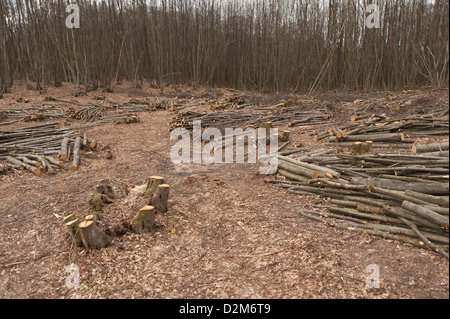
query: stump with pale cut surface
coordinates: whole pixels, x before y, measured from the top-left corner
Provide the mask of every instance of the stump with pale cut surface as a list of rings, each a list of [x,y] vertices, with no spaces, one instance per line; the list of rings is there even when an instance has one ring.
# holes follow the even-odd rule
[[[115,197],[109,184],[109,180],[102,180],[97,183],[97,184],[94,189],[94,191],[90,198],[89,203],[91,207],[94,211],[100,211],[106,203],[112,203]]]
[[[155,208],[152,206],[148,205],[141,208],[133,219],[131,220],[130,225],[131,229],[134,233],[141,234],[147,233],[154,227],[155,221]]]
[[[164,177],[158,176],[149,176],[147,181],[147,185],[146,190],[144,196],[146,197],[150,197],[155,193],[158,188],[158,186],[165,183],[165,181]]]
[[[81,239],[84,247],[89,248],[96,248],[98,249],[103,248],[109,245],[110,241],[109,237],[99,228],[93,220],[85,220],[78,224],[79,230],[81,234]]]
[[[167,212],[168,210],[168,199],[169,195],[170,185],[166,184],[162,184],[160,185],[159,185],[156,191],[152,196],[151,201],[151,205],[155,207],[158,212],[163,214]]]

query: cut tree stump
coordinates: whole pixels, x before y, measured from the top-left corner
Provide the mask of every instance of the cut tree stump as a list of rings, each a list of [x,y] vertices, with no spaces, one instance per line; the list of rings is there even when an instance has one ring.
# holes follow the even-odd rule
[[[69,215],[65,217],[64,216],[63,222],[66,223],[77,219],[77,216],[75,214],[71,214]]]
[[[114,193],[113,195],[113,190],[110,184],[110,180],[108,179],[103,179],[98,182],[98,184],[100,184],[104,186],[103,194],[107,195],[110,199],[114,199],[115,197]]]
[[[105,196],[103,193],[104,186],[100,184],[97,184],[94,189],[94,191],[90,198],[89,203],[91,207],[94,211],[98,211],[102,209],[104,205],[104,200],[103,196]]]
[[[288,142],[290,138],[290,131],[286,130],[285,130],[279,134],[279,142],[283,143],[284,142]]]
[[[169,195],[170,185],[166,184],[163,184],[159,185],[156,191],[152,196],[150,204],[155,207],[158,212],[163,214],[167,212],[168,210],[168,201]]]
[[[139,117],[135,115],[131,115],[133,116],[127,116],[122,119],[123,120],[119,120],[115,123],[119,124],[122,123],[126,124],[139,123],[140,121]]]
[[[106,203],[112,203],[115,197],[110,186],[108,181],[106,180],[100,180],[94,188],[94,191],[90,198],[89,203],[92,209],[97,212],[101,210]]]
[[[96,223],[97,221],[97,215],[93,214],[89,214],[91,215],[87,215],[85,218],[85,221],[92,221]]]
[[[158,186],[165,183],[165,181],[164,177],[158,176],[149,176],[147,181],[147,185],[146,190],[144,194],[145,197],[150,197],[155,193],[158,188]]]
[[[131,220],[130,225],[131,229],[134,233],[141,234],[148,233],[153,227],[155,223],[155,207],[148,205],[141,208],[133,219]]]
[[[273,123],[269,121],[262,123],[261,127],[266,129],[266,133],[269,134],[270,134],[270,129],[273,128],[274,128]]]
[[[108,246],[110,242],[110,240],[103,230],[98,227],[94,221],[90,220],[85,220],[78,224],[79,229],[81,234],[81,239],[84,247],[89,248],[95,248],[99,249]]]
[[[67,228],[75,246],[76,247],[81,247],[82,245],[81,234],[78,227],[79,221],[78,217],[74,214],[70,214],[63,219],[63,221]]]
[[[261,128],[264,128],[266,131],[266,143],[267,145],[270,144],[271,133],[271,129],[275,128],[274,127],[272,122],[269,121],[267,122],[262,123]],[[278,137],[279,140],[280,136],[280,134]]]
[[[79,220],[76,218],[65,223],[66,226],[72,239],[75,246],[76,247],[80,247],[83,245],[81,236],[81,232],[79,230]]]
[[[352,154],[357,154],[359,155],[364,154],[370,151],[372,146],[372,142],[370,141],[366,141],[368,142],[356,142],[352,145],[351,150],[350,150]]]

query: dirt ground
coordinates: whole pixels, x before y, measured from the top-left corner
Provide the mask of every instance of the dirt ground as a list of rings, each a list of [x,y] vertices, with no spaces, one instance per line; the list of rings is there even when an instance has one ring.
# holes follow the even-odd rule
[[[259,164],[174,165],[170,160],[169,151],[174,142],[170,141],[168,128],[172,113],[165,111],[139,113],[140,123],[128,125],[106,124],[88,129],[88,136],[112,148],[113,158],[83,158],[78,171],[63,170],[54,175],[7,175],[0,178],[0,298],[278,298],[449,298],[449,263],[445,258],[424,249],[370,235],[335,229],[300,216],[297,211],[322,202],[321,198],[296,195],[265,183],[267,176],[258,175]],[[113,239],[109,247],[99,250],[87,250],[72,247],[61,219],[70,213],[88,211],[88,199],[97,180],[109,178],[118,191],[125,183],[142,184],[150,174],[163,176],[171,186],[168,214],[157,215],[155,231],[141,236],[130,232]],[[45,96],[18,86],[0,100],[0,109],[10,107],[9,103],[20,96],[40,101]],[[105,93],[112,99],[126,101],[133,97],[154,96],[156,92],[130,89],[124,85],[112,93]],[[366,280],[371,274],[367,267],[374,264],[380,268],[380,289],[366,288]],[[74,263],[79,269],[80,287],[68,288],[66,280],[73,274],[65,267]],[[293,140],[314,147],[310,131],[298,129],[293,132]],[[50,88],[46,95],[62,98],[73,98],[67,86],[58,89]],[[346,94],[329,93],[323,97],[332,104],[341,101]],[[23,125],[17,122],[0,130]],[[173,91],[170,96],[181,96],[183,92]],[[92,92],[89,97],[79,98],[91,100],[96,93]],[[448,104],[448,90],[443,94]],[[356,97],[350,94],[349,102]]]

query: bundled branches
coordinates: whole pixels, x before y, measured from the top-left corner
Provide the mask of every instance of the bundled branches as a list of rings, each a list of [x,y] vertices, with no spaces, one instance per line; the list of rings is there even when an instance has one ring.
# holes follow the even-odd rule
[[[109,100],[107,100],[102,104],[106,110],[111,109],[121,110],[124,112],[140,112],[160,110],[169,110],[175,107],[179,107],[183,105],[176,103],[170,99],[164,98],[157,98],[152,100],[147,98],[148,99],[140,100],[135,99],[125,102],[120,102]]]
[[[200,120],[203,127],[215,127],[221,129],[228,127],[253,127],[255,128],[260,127],[265,123],[270,122],[274,125],[288,124],[290,126],[297,126],[303,124],[308,125],[320,123],[330,118],[325,109],[321,109],[314,111],[305,111],[300,107],[288,107],[284,108],[279,108],[263,111],[259,111],[255,110],[249,111],[245,109],[237,110],[231,110],[219,111],[208,113],[202,113],[191,111],[180,112],[170,121],[170,130],[180,127],[192,130],[194,120]]]
[[[9,118],[18,120],[31,121],[38,121],[50,118],[56,119],[65,117],[65,113],[63,109],[56,106],[49,105],[45,104],[33,104],[29,106],[23,106],[17,103],[14,108],[6,109],[3,111]]]
[[[182,106],[182,104],[177,104],[168,99],[156,99],[152,100],[148,99],[142,101],[138,100],[132,100],[125,102],[119,102],[108,100],[95,103],[81,103],[75,100],[67,100],[50,97],[46,97],[43,102],[35,103],[28,105],[24,105],[16,101],[13,108],[2,110],[0,113],[0,119],[7,118],[13,119],[17,121],[21,120],[26,121],[42,121],[48,119],[74,119],[86,122],[92,122],[96,121],[103,122],[107,122],[116,121],[115,117],[126,117],[134,113],[139,112],[155,111],[160,109],[171,110]],[[114,111],[120,111],[120,114],[113,114]],[[4,125],[9,123],[1,123]]]
[[[72,165],[70,166],[73,170],[77,169],[80,162],[80,151],[82,147],[90,148],[95,147],[95,143],[88,142],[86,137],[82,139],[76,131],[91,126],[88,124],[75,128],[59,128],[59,122],[57,122],[25,127],[7,131],[0,131],[0,160],[7,162],[2,166],[17,173],[22,174],[23,169],[38,175],[44,172],[55,173],[58,168],[70,167],[64,163],[72,157]],[[59,159],[50,156],[59,154]]]
[[[15,101],[14,107],[3,111],[8,115],[8,117],[19,120],[30,121],[39,121],[47,119],[66,119],[71,118],[88,122],[92,122],[102,117],[104,112],[102,112],[103,106],[98,104],[83,104],[73,100],[64,100],[51,97],[46,97],[43,102],[35,103],[25,106]]]
[[[291,193],[305,195],[316,195],[331,199],[330,203],[339,207],[326,206],[328,212],[301,211],[301,214],[312,219],[323,221],[333,226],[377,235],[406,242],[419,247],[426,247],[448,258],[449,196],[449,162],[448,157],[423,156],[412,153],[407,154],[347,155],[340,154],[320,156],[308,156],[297,154],[299,160],[280,155],[278,157],[278,173],[288,180],[274,180],[270,182],[287,189]]]
[[[328,139],[331,145],[346,146],[350,146],[355,142],[365,142],[370,141],[374,143],[370,147],[387,147],[391,146],[398,147],[412,148],[414,141],[406,139],[409,137],[419,137],[428,136],[432,137],[448,135],[449,125],[449,120],[435,118],[432,114],[422,116],[412,116],[392,119],[384,115],[374,115],[368,120],[338,128],[333,127],[329,128],[327,132],[322,132],[315,136],[316,140]]]
[[[3,158],[12,154],[19,154],[36,153],[49,155],[58,153],[60,144],[63,138],[73,138],[77,135],[74,132],[74,128],[59,128],[59,121],[50,123],[26,127],[19,128],[7,131],[0,131],[0,158]]]

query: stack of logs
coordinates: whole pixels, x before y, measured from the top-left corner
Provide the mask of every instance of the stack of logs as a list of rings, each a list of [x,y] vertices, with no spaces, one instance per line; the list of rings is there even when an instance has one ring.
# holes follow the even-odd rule
[[[92,105],[94,106],[89,106],[76,110],[75,108],[71,107],[70,107],[64,111],[64,116],[67,118],[71,118],[87,122],[92,122],[96,120],[101,119],[104,115],[104,113],[100,107],[96,105]]]
[[[66,100],[50,97],[46,97],[43,102],[30,103],[30,105],[25,106],[16,101],[13,108],[5,110],[10,118],[27,121],[39,121],[51,118],[51,119],[72,118],[85,121],[89,121],[91,122],[102,117],[103,115],[103,105],[92,103],[80,103],[74,100]],[[28,103],[30,102],[19,100]]]
[[[319,154],[316,150],[315,154],[296,154],[297,159],[281,155],[277,157],[278,173],[288,179],[284,180],[274,180],[270,182],[287,189],[291,193],[305,195],[318,195],[325,198],[331,198],[331,203],[342,207],[326,207],[329,212],[303,211],[299,212],[304,216],[325,222],[332,226],[364,232],[402,241],[418,247],[426,247],[448,258],[449,238],[448,230],[449,224],[449,161],[448,154],[415,153],[364,155],[331,155],[325,151]]]
[[[64,223],[67,228],[73,243],[77,247],[94,248],[98,249],[103,248],[109,245],[114,235],[122,235],[128,231],[138,234],[143,234],[148,233],[155,227],[155,214],[164,214],[168,212],[169,185],[165,183],[165,178],[158,176],[149,176],[147,182],[141,187],[142,191],[139,196],[147,199],[147,205],[141,207],[137,213],[129,220],[122,221],[118,224],[106,226],[101,214],[104,205],[113,203],[116,199],[109,180],[102,180],[97,183],[91,196],[89,203],[91,208],[89,214],[83,218],[74,214],[64,217]]]
[[[131,115],[129,115],[123,116],[114,123],[119,124],[126,124],[139,123],[140,121],[139,117],[137,115],[133,114]]]
[[[256,145],[259,141],[258,140],[258,136],[251,131],[247,133],[244,129],[242,132],[236,131],[238,132],[233,132],[228,135],[226,130],[224,136],[215,137],[213,140],[208,143],[212,150],[219,151],[226,148],[240,143],[244,146],[247,145],[254,144],[256,150]],[[289,144],[290,136],[291,131],[287,130],[282,130],[272,134],[276,137],[280,145],[279,149],[281,149]],[[270,140],[272,133],[271,129],[275,128],[274,127],[272,122],[263,122],[260,128],[263,129],[265,141],[266,144],[270,144]]]
[[[115,121],[119,117],[123,118],[138,112],[152,111],[161,109],[168,110],[172,110],[182,107],[182,104],[176,104],[168,99],[161,99],[138,101],[140,100],[131,100],[127,102],[119,102],[108,100],[104,100],[98,103],[83,103],[73,100],[67,100],[50,97],[46,97],[43,102],[31,103],[25,106],[16,101],[13,108],[0,111],[0,120],[7,117],[15,121],[1,124],[6,125],[20,120],[27,121],[42,121],[46,119],[74,119],[86,122],[92,122],[96,121],[107,122]],[[122,114],[107,114],[107,111],[113,111],[120,110]],[[28,103],[30,102],[21,100],[19,101]]]
[[[142,112],[160,110],[168,110],[182,106],[182,104],[177,104],[169,99],[165,99],[159,98],[161,99],[149,100],[151,99],[139,100],[132,100],[125,102],[120,102],[108,100],[103,104],[106,109],[111,108],[118,110],[122,110],[124,112]]]
[[[22,106],[19,104],[11,109],[5,109],[3,112],[8,115],[9,118],[19,120],[23,120],[27,122],[32,121],[40,121],[44,120],[48,118],[53,118],[55,119],[64,117],[64,110],[55,106],[45,103],[41,104],[32,104],[29,106]]]
[[[265,122],[270,122],[274,125],[278,125],[287,124],[292,127],[296,126],[305,125],[317,124],[329,119],[329,116],[324,109],[312,111],[305,111],[298,107],[287,107],[285,108],[279,108],[262,111],[232,110],[219,111],[210,113],[202,113],[191,111],[180,112],[171,120],[169,130],[170,132],[176,128],[184,128],[188,130],[193,130],[193,120],[200,120],[202,128],[213,127],[223,130],[225,128],[245,128],[249,127],[256,128],[260,127]]]
[[[194,98],[190,98],[182,103],[173,104],[168,110],[174,112],[179,111],[183,109],[187,109],[188,108],[201,106],[207,104],[207,101],[206,101],[199,99]]]
[[[68,161],[72,154],[73,161],[70,167],[76,171],[80,162],[80,149],[85,148],[91,149],[96,146],[96,142],[88,142],[85,132],[83,140],[77,132],[81,129],[89,127],[89,125],[81,126],[77,128],[59,128],[59,122],[53,122],[34,126],[24,127],[7,131],[0,131],[0,158],[7,162],[0,167],[0,172],[5,173],[7,169],[22,175],[23,168],[37,176],[44,172],[55,173],[57,168],[64,168],[64,161]],[[59,159],[50,156],[59,154]]]
[[[252,106],[251,104],[247,104],[245,98],[240,96],[232,96],[223,100],[217,101],[215,105],[212,108],[216,110],[233,109],[239,109],[248,107]]]
[[[392,119],[385,115],[374,115],[367,120],[343,127],[339,128],[332,127],[326,132],[322,132],[315,136],[316,141],[328,138],[330,145],[334,145],[346,147],[352,146],[353,142],[361,142],[372,141],[371,148],[382,148],[393,147],[410,149],[413,145],[414,141],[405,138],[422,137],[432,137],[448,135],[449,127],[449,120],[445,119],[435,118],[432,113],[427,115],[415,115],[402,118]]]

